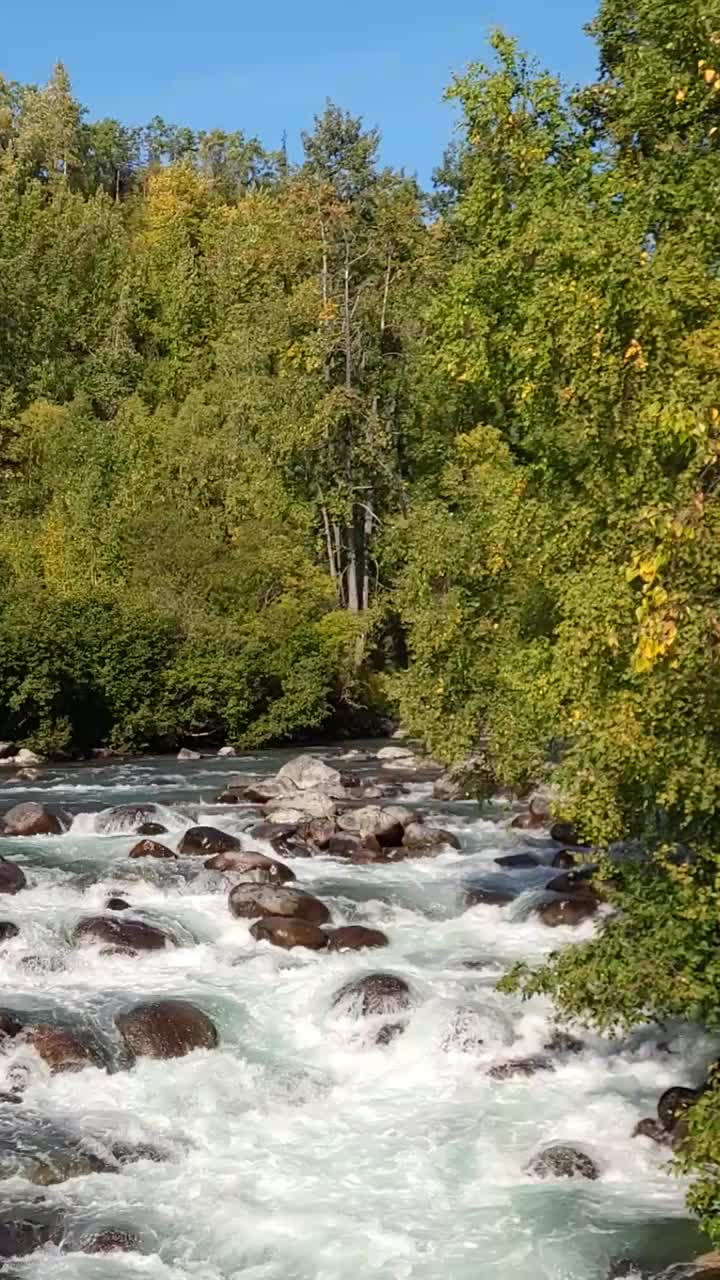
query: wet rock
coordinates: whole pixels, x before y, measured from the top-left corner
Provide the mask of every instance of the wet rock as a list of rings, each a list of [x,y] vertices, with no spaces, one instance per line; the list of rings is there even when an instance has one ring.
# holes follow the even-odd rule
[[[388,746],[378,750],[376,758],[380,760],[398,761],[403,760],[414,760],[416,754],[411,748],[396,746]]]
[[[17,1018],[14,1014],[6,1010],[0,1010],[0,1046],[2,1043],[3,1038],[13,1038],[19,1034],[23,1029],[24,1023]]]
[[[13,895],[27,887],[27,880],[25,875],[21,868],[14,863],[4,858],[0,858],[0,894],[4,894]]]
[[[230,745],[226,745],[218,749],[217,756],[221,758],[231,758],[236,757],[237,753],[234,747]]]
[[[392,1014],[406,1010],[410,1007],[412,1000],[410,988],[405,980],[391,973],[376,972],[365,975],[346,984],[337,992],[333,999],[333,1007],[347,1006],[349,1011],[365,1016],[388,1013]]]
[[[114,1158],[120,1165],[127,1165],[147,1160],[157,1163],[161,1163],[169,1159],[171,1152],[149,1143],[144,1142],[133,1144],[117,1140],[111,1144],[111,1151]]]
[[[18,936],[20,932],[19,928],[15,923],[8,921],[0,921],[0,943],[8,941]]]
[[[670,1139],[669,1133],[659,1121],[651,1116],[640,1120],[633,1131],[632,1136],[637,1137],[641,1136],[646,1137],[659,1144],[669,1145]]]
[[[153,951],[162,950],[175,941],[160,929],[143,921],[124,918],[120,920],[105,916],[93,916],[80,921],[73,930],[72,940],[76,945],[86,943],[91,944],[100,942],[130,948],[136,951]]]
[[[667,1132],[672,1132],[688,1110],[697,1102],[702,1095],[702,1091],[698,1089],[676,1086],[665,1091],[661,1096],[657,1105],[658,1120]]]
[[[403,1023],[387,1023],[380,1027],[377,1031],[374,1037],[375,1044],[383,1047],[392,1043],[403,1034],[407,1026]]]
[[[311,755],[305,754],[292,759],[277,772],[276,779],[291,792],[295,790],[304,791],[338,791],[341,796],[344,790],[340,772]]]
[[[552,1031],[548,1040],[543,1046],[546,1051],[561,1054],[577,1054],[583,1051],[584,1047],[583,1042],[569,1033],[557,1028]]]
[[[509,824],[511,829],[522,830],[533,830],[545,828],[546,823],[544,818],[535,814],[531,811],[525,811],[515,816]]]
[[[458,1049],[464,1052],[475,1052],[484,1045],[482,1018],[478,1010],[471,1007],[459,1007],[453,1013],[442,1041],[442,1046],[445,1050]]]
[[[106,1254],[114,1252],[138,1252],[141,1244],[139,1236],[134,1233],[118,1229],[107,1229],[82,1239],[78,1246],[79,1250],[88,1254]]]
[[[158,813],[157,806],[153,805],[136,805],[128,804],[113,807],[99,814],[97,820],[97,831],[101,834],[139,834],[141,826],[147,835],[147,825],[152,822],[156,822]]]
[[[299,919],[319,925],[330,921],[330,912],[323,902],[314,896],[294,887],[268,886],[240,883],[231,890],[228,903],[231,911],[236,917],[253,919],[270,916],[277,917],[281,916]]]
[[[207,856],[241,849],[240,841],[236,837],[212,827],[202,826],[197,826],[191,828],[183,834],[178,846],[178,853],[183,856],[203,854]]]
[[[164,845],[152,839],[143,839],[132,848],[127,856],[131,859],[151,858],[176,859],[178,855]]]
[[[330,856],[360,862],[371,860],[371,855],[381,853],[381,846],[373,835],[365,838],[345,832],[339,832],[330,838],[326,850]]]
[[[543,1179],[550,1177],[567,1178],[580,1177],[589,1180],[597,1180],[600,1171],[590,1156],[575,1148],[562,1144],[556,1144],[546,1148],[534,1156],[528,1166],[528,1173]]]
[[[183,747],[179,751],[176,758],[180,761],[194,761],[202,758],[200,753],[192,749]]]
[[[232,852],[218,854],[206,861],[204,865],[208,870],[236,873],[243,882],[273,885],[295,880],[295,873],[283,863],[268,857],[258,852]]]
[[[337,809],[335,801],[325,792],[308,792],[303,791],[269,801],[265,808],[270,821],[283,823],[296,821],[300,823],[309,818],[317,818],[330,819],[335,816]]]
[[[197,1049],[213,1049],[218,1043],[217,1029],[207,1014],[189,1002],[181,1000],[159,1000],[138,1005],[126,1013],[116,1016],[115,1023],[126,1048],[134,1055],[165,1059],[183,1056]]]
[[[103,958],[119,958],[117,957],[133,958],[139,955],[138,951],[128,946],[112,945],[101,948],[100,955]]]
[[[438,851],[445,846],[458,850],[462,847],[457,836],[446,830],[427,826],[423,823],[411,822],[406,826],[403,834],[402,843],[404,847],[419,851]]]
[[[35,974],[63,972],[68,967],[64,956],[57,953],[37,953],[24,956],[18,962],[23,969]]]
[[[252,827],[249,834],[253,839],[269,841],[274,843],[297,836],[299,829],[299,824],[295,822],[284,824],[280,824],[267,821],[263,821]]]
[[[26,1027],[21,1034],[24,1042],[33,1047],[49,1068],[52,1074],[80,1071],[87,1066],[103,1066],[93,1046],[68,1029],[54,1024],[38,1024],[31,1027]]]
[[[328,950],[333,951],[354,951],[385,946],[389,944],[388,938],[382,931],[359,925],[350,925],[335,929],[328,934]]]
[[[318,925],[302,919],[285,916],[267,916],[257,921],[250,929],[251,936],[257,941],[265,941],[288,950],[298,947],[302,947],[312,950],[322,950],[328,946],[328,936]]]
[[[0,761],[13,760],[14,762],[15,750],[15,744],[8,741],[2,741],[0,744]]]
[[[389,806],[385,808],[378,806],[368,806],[343,813],[338,819],[338,827],[343,831],[355,834],[362,838],[373,836],[384,847],[393,847],[401,844],[406,826],[416,819],[416,815],[406,808],[399,806]]]
[[[3,834],[7,836],[25,837],[49,835],[59,835],[63,833],[64,827],[59,817],[48,810],[46,806],[35,802],[28,802],[14,806],[3,815]]]
[[[32,750],[27,748],[21,748],[17,753],[15,757],[15,762],[20,766],[37,766],[44,763],[43,758],[38,754]]]
[[[299,836],[321,851],[327,850],[330,841],[336,831],[335,818],[316,818],[309,818],[298,830]]]
[[[230,783],[230,790],[237,790],[244,801],[255,804],[265,804],[274,799],[283,797],[287,798],[288,788],[281,783],[272,778],[250,780],[241,778]]]
[[[502,1080],[520,1077],[531,1077],[541,1072],[554,1071],[554,1065],[549,1059],[537,1056],[511,1060],[498,1064],[490,1069],[487,1074],[493,1079]]]
[[[527,852],[499,856],[494,859],[496,865],[509,869],[526,869],[535,868],[541,865],[537,857],[532,854]]]
[[[545,886],[545,890],[567,896],[584,896],[598,900],[599,896],[589,880],[597,872],[598,867],[594,865],[587,868],[581,868],[567,871],[549,881]]]
[[[474,886],[467,891],[465,899],[466,906],[470,908],[479,905],[504,906],[513,901],[515,896],[512,892],[502,889],[496,889]]]
[[[551,838],[556,842],[565,845],[577,846],[581,844],[578,832],[572,823],[565,821],[558,821],[553,824],[550,831]]]
[[[595,915],[598,908],[598,901],[593,897],[574,897],[543,904],[537,909],[537,913],[544,924],[549,927],[570,926],[576,926]]]
[[[130,904],[124,899],[120,897],[110,897],[106,903],[106,909],[114,911],[124,911],[130,909]]]
[[[0,1258],[25,1257],[49,1243],[58,1243],[62,1235],[62,1226],[60,1220],[45,1214],[41,1215],[19,1209],[14,1220],[0,1221]],[[3,1268],[3,1277],[10,1275]]]
[[[21,1177],[37,1186],[54,1186],[75,1178],[95,1173],[112,1172],[115,1166],[82,1146],[79,1140],[60,1137],[60,1141],[53,1141],[54,1134],[46,1137],[41,1130],[36,1136],[31,1131],[18,1133],[15,1125],[15,1131],[10,1137],[0,1136],[0,1179]]]
[[[219,793],[215,798],[215,804],[237,805],[244,802],[241,794],[234,790],[226,790]]]
[[[167,833],[167,829],[163,824],[153,821],[148,821],[140,824],[137,829],[137,834],[144,836],[151,837]]]

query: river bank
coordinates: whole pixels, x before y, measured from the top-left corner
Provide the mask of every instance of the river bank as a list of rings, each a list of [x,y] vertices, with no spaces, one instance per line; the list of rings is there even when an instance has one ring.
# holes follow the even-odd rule
[[[152,1279],[361,1280],[377,1275],[425,1280],[545,1276],[603,1280],[621,1260],[635,1260],[655,1274],[708,1248],[684,1211],[682,1183],[667,1176],[668,1149],[632,1133],[668,1087],[698,1084],[717,1049],[710,1039],[687,1027],[643,1029],[620,1043],[582,1034],[575,1052],[555,1041],[553,1013],[543,1000],[521,1003],[495,991],[497,980],[516,959],[538,960],[559,946],[593,935],[595,921],[548,929],[537,913],[559,849],[545,834],[508,829],[508,810],[432,800],[431,783],[415,776],[398,781],[373,758],[342,761],[348,743],[318,752],[330,765],[359,774],[360,790],[394,786],[396,795],[370,798],[373,805],[400,805],[458,843],[360,862],[325,850],[308,855],[248,833],[267,817],[259,803],[218,804],[214,798],[234,781],[276,774],[298,751],[259,752],[233,759],[155,760],[48,767],[23,787],[0,778],[1,808],[35,800],[70,815],[63,835],[0,838],[0,855],[21,867],[28,885],[3,901],[2,917],[18,931],[2,943],[3,1008],[27,1024],[58,1023],[101,1047],[106,1063],[54,1074],[35,1048],[13,1042],[0,1057],[0,1092],[10,1093],[21,1078],[20,1101],[1,1104],[2,1224],[35,1215],[63,1225],[61,1235],[11,1268],[35,1280],[143,1275]],[[177,854],[192,827],[207,826],[287,867],[298,887],[325,905],[324,933],[355,925],[384,934],[386,946],[360,951],[284,949],[253,937],[254,919],[232,914],[228,897],[242,875],[208,868],[198,856],[128,858],[148,820],[165,829],[152,837]],[[136,1005],[161,999],[190,1001],[213,1021],[219,1045],[165,1061],[141,1055],[128,1071],[116,1021]],[[166,935],[172,944],[137,956],[77,936],[78,922],[96,917],[138,921]],[[408,987],[403,1008],[367,1014],[337,996],[349,984],[380,971]],[[63,1143],[92,1149],[98,1164],[39,1188],[32,1170]],[[532,1161],[556,1143],[581,1152],[592,1162],[596,1177],[537,1177]],[[128,1252],[89,1256],[79,1246],[109,1230],[124,1236]],[[469,892],[501,883],[513,894],[508,905],[468,904]],[[508,1062],[542,1060],[547,1067],[528,1074],[502,1073]],[[498,866],[496,859],[519,854],[531,865]],[[358,811],[360,797],[339,804],[340,813]]]

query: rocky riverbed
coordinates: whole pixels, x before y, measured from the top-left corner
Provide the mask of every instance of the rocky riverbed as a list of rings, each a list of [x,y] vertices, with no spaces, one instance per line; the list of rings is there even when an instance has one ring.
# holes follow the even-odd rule
[[[371,1277],[426,1280],[603,1280],[612,1275],[659,1275],[709,1248],[685,1216],[682,1185],[666,1168],[691,1090],[701,1084],[718,1045],[687,1026],[649,1029],[617,1043],[558,1026],[542,1001],[523,1004],[496,992],[497,979],[513,963],[590,936],[607,909],[593,888],[588,856],[551,837],[542,805],[518,815],[498,804],[481,811],[402,747],[369,744],[363,749],[148,761],[41,769],[0,777],[0,973],[0,1274],[55,1280],[138,1276],[162,1280],[367,1280]]]

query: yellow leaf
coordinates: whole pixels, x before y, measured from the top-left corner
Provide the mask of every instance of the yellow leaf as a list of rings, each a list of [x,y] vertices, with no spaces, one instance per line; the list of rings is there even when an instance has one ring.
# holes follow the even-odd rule
[[[686,100],[687,96],[687,91],[685,88],[681,88],[676,92],[675,99],[676,103],[681,104]]]

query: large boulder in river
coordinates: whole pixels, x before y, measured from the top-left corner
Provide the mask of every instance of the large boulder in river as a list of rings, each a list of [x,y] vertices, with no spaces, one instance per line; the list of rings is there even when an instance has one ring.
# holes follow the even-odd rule
[[[240,883],[231,890],[229,897],[229,908],[236,917],[254,919],[266,916],[282,916],[300,919],[319,925],[328,922],[331,914],[324,903],[314,896],[294,887],[257,885],[249,883]]]
[[[3,835],[25,837],[48,835],[58,835],[63,833],[64,827],[59,817],[48,810],[44,805],[34,802],[27,802],[12,807],[3,815]]]
[[[537,908],[537,914],[547,927],[576,926],[595,915],[598,908],[598,901],[595,897],[572,896],[545,903]]]
[[[382,846],[393,847],[401,844],[406,826],[416,820],[416,816],[409,810],[401,806],[367,806],[341,814],[337,824],[340,829],[363,837],[374,836]]]
[[[595,1181],[599,1176],[599,1169],[590,1156],[574,1147],[562,1144],[553,1144],[536,1154],[528,1164],[528,1173],[543,1179],[550,1177],[567,1178],[579,1177]]]
[[[335,929],[328,933],[328,951],[343,952],[382,947],[389,944],[388,938],[382,931],[360,925],[347,925]]]
[[[406,826],[403,835],[402,843],[404,847],[420,852],[431,852],[438,851],[444,847],[448,847],[459,850],[461,847],[459,839],[453,833],[443,829],[428,826],[424,823],[413,821]]]
[[[336,812],[336,803],[327,793],[320,791],[304,791],[295,793],[291,796],[271,800],[266,807],[266,811],[271,821],[288,821],[287,814],[293,814],[289,821],[302,821],[307,818],[315,818],[330,819],[334,817]]]
[[[702,1090],[679,1086],[674,1086],[665,1091],[660,1098],[657,1105],[657,1111],[659,1122],[667,1132],[672,1132],[677,1126],[679,1121],[684,1118],[687,1112],[702,1097]]]
[[[516,895],[511,891],[504,888],[492,888],[478,885],[469,888],[465,897],[465,905],[469,908],[479,905],[504,907],[513,901]]]
[[[164,845],[152,839],[143,839],[131,849],[128,856],[132,859],[154,858],[167,859],[176,859],[178,855]]]
[[[167,999],[140,1004],[129,1011],[116,1017],[115,1023],[126,1047],[133,1055],[165,1059],[183,1056],[197,1049],[211,1049],[218,1046],[218,1032],[212,1020],[199,1008],[187,1001]]]
[[[203,864],[209,870],[236,874],[241,881],[255,884],[272,885],[295,880],[295,873],[282,862],[270,858],[260,852],[231,851],[215,855]]]
[[[156,821],[160,815],[158,808],[155,804],[128,804],[115,806],[100,813],[97,818],[97,830],[99,834],[109,835],[132,834],[138,834],[141,827],[146,828],[147,824]]]
[[[14,922],[8,921],[0,921],[0,943],[8,941],[18,936],[20,931],[18,926]]]
[[[305,754],[294,758],[282,767],[276,774],[276,781],[281,783],[289,791],[325,791],[331,794],[335,791],[341,798],[344,793],[343,781],[340,772],[310,754]]]
[[[250,931],[252,937],[257,941],[266,941],[275,946],[290,950],[299,947],[315,950],[325,949],[328,945],[328,935],[317,925],[306,920],[285,916],[270,916],[262,918],[252,925]]]
[[[21,1034],[21,1040],[35,1049],[48,1066],[52,1074],[80,1071],[87,1066],[99,1066],[103,1065],[92,1045],[68,1029],[54,1024],[38,1024],[27,1028]]]
[[[407,1009],[411,1005],[412,999],[410,988],[406,981],[394,974],[381,972],[374,972],[348,982],[338,991],[333,999],[333,1007],[363,1016],[398,1013]]]
[[[178,851],[180,855],[212,855],[241,849],[241,844],[237,838],[227,833],[212,827],[204,826],[194,826],[184,833],[178,845]]]
[[[105,916],[93,916],[80,921],[73,930],[72,939],[75,944],[88,944],[101,943],[130,948],[135,951],[151,951],[162,950],[173,943],[172,939],[161,930],[143,921]]]
[[[11,861],[4,858],[0,858],[0,894],[6,894],[13,895],[27,886],[27,881],[24,873],[21,868]]]

